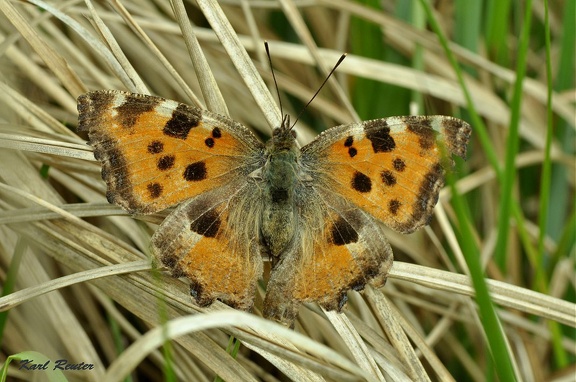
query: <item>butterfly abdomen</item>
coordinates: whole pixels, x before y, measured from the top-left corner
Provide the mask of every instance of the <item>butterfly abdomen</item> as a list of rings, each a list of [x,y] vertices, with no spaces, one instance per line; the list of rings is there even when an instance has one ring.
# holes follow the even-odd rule
[[[263,169],[262,178],[264,185],[264,205],[262,209],[261,232],[261,240],[272,259],[277,259],[289,246],[293,239],[297,224],[296,220],[295,191],[298,180],[298,164],[299,150],[295,145],[291,148],[284,147],[279,150],[273,145],[269,148],[267,162]]]

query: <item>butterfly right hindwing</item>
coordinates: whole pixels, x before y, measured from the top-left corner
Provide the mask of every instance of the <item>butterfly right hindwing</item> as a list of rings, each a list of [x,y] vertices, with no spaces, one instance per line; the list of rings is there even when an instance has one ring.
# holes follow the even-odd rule
[[[383,286],[392,263],[392,251],[385,237],[382,224],[366,213],[327,190],[321,190],[311,187],[306,191],[301,189],[302,201],[298,210],[300,224],[293,245],[285,252],[271,274],[264,303],[264,315],[289,325],[296,316],[300,304],[308,302],[316,302],[328,310],[340,310],[347,300],[346,293],[350,290],[362,290],[367,283],[377,286]],[[316,197],[310,198],[309,193],[317,193]]]

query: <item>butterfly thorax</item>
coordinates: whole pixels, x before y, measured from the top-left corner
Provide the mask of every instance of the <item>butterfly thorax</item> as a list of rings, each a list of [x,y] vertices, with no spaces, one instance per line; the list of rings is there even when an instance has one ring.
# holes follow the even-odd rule
[[[294,237],[296,222],[295,192],[298,180],[300,151],[296,144],[295,134],[289,127],[289,121],[285,116],[282,126],[274,130],[272,138],[266,145],[266,153],[267,159],[262,172],[262,178],[264,185],[264,206],[262,210],[261,231],[261,241],[274,263],[290,245]]]

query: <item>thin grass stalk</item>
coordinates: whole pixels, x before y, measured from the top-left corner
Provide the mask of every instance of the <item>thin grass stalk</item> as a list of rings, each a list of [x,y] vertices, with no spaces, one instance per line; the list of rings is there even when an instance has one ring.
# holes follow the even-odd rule
[[[482,270],[478,248],[475,242],[467,208],[463,199],[457,192],[452,174],[448,174],[447,179],[453,194],[453,203],[458,217],[460,234],[462,239],[463,252],[469,267],[482,319],[482,323],[489,346],[492,358],[496,368],[504,380],[515,381],[517,377],[504,335],[487,288]],[[462,76],[459,66],[447,47],[447,41],[433,14],[429,4],[426,0],[421,1],[433,29],[438,36],[463,86]],[[470,97],[464,86],[462,87],[471,106]],[[480,119],[476,116],[475,121]]]

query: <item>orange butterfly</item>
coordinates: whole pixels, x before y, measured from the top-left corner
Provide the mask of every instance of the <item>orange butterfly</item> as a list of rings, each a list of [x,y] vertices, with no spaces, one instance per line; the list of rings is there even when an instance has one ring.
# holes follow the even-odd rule
[[[298,148],[287,115],[266,144],[261,143],[249,129],[229,118],[164,98],[109,90],[90,92],[78,98],[79,131],[87,131],[97,159],[102,162],[102,176],[108,185],[107,199],[132,213],[150,214],[182,202],[165,220],[152,237],[152,249],[163,265],[170,269],[174,277],[185,277],[191,282],[190,292],[199,305],[205,306],[218,299],[233,307],[246,310],[252,307],[257,279],[262,277],[262,255],[272,259],[272,269],[264,303],[264,316],[286,323],[292,323],[302,302],[316,302],[328,310],[342,309],[348,289],[361,290],[368,283],[377,287],[384,284],[393,259],[391,249],[384,235],[384,225],[403,233],[409,233],[428,223],[443,183],[443,174],[453,163],[442,156],[443,146],[448,153],[464,157],[471,130],[466,122],[447,116],[415,116],[393,117],[333,127],[302,148]]]

